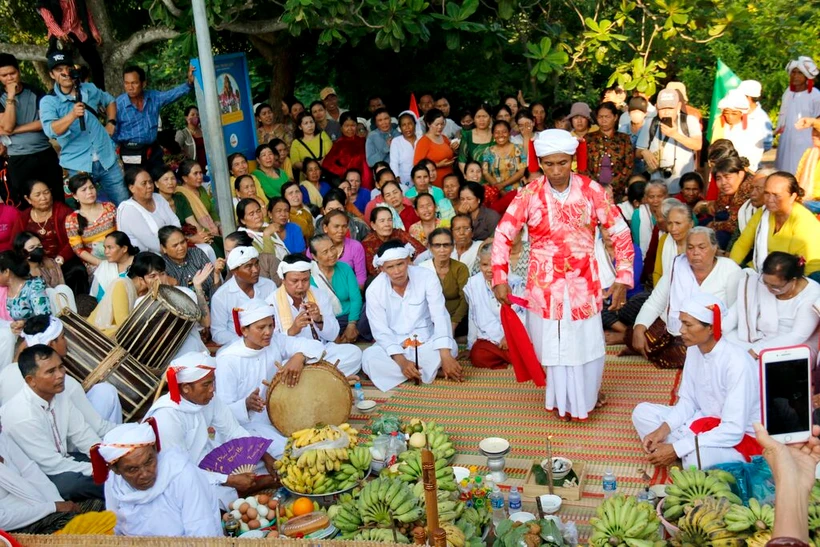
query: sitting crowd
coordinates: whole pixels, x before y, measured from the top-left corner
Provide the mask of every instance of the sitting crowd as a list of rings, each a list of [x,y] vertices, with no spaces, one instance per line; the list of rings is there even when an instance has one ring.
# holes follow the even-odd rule
[[[700,433],[701,455],[709,464],[744,459],[760,412],[753,362],[764,349],[807,343],[816,358],[820,294],[820,228],[813,204],[819,188],[820,121],[804,118],[795,123],[785,111],[776,169],[761,160],[771,141],[772,126],[759,104],[760,84],[750,80],[723,100],[718,128],[707,150],[702,150],[701,121],[686,103],[686,88],[673,81],[655,99],[614,87],[606,90],[599,105],[556,105],[548,117],[544,105],[508,97],[497,107],[482,104],[453,121],[446,96],[421,96],[421,112],[403,111],[396,120],[378,97],[369,100],[370,120],[339,109],[335,89],[324,88],[308,110],[296,99],[283,104],[281,121],[268,103],[256,107],[259,144],[253,159],[234,153],[228,159],[236,232],[223,231],[210,183],[229,174],[207,173],[197,116],[189,108],[179,140],[189,158],[172,167],[145,148],[139,161],[124,168],[105,154],[80,149],[72,128],[82,119],[102,136],[108,129],[79,103],[64,111],[52,95],[41,99],[42,134],[60,141],[70,195],[32,173],[18,190],[28,207],[0,206],[0,264],[0,500],[19,500],[14,511],[0,512],[0,529],[47,534],[65,525],[67,515],[107,507],[118,515],[117,533],[125,535],[221,536],[220,513],[235,496],[270,488],[286,441],[265,412],[267,382],[277,374],[289,386],[297,385],[306,364],[326,359],[352,383],[364,372],[379,390],[388,391],[405,382],[464,381],[468,374],[459,358],[459,342],[466,345],[472,367],[503,368],[513,362],[493,287],[492,256],[497,224],[531,181],[544,179],[533,143],[544,130],[555,128],[574,143],[573,169],[610,201],[632,235],[634,283],[625,306],[603,312],[607,342],[622,343],[660,368],[684,368],[678,403],[670,407],[641,403],[632,417],[652,464],[692,463],[694,434]],[[105,335],[114,336],[136,308],[159,285],[175,286],[200,308],[200,318],[166,370],[168,392],[150,406],[142,423],[124,423],[116,389],[102,381],[87,391],[65,369],[67,323],[58,318],[68,309]],[[273,441],[255,472],[226,476],[196,469],[203,456],[221,443],[253,434]],[[525,283],[536,263],[526,229],[511,241],[507,280],[513,295],[526,296]],[[609,231],[597,230],[595,258],[603,288],[616,284]],[[49,54],[56,94],[66,94],[67,54]],[[804,61],[788,68],[795,90],[818,74],[815,66]],[[91,84],[82,89],[103,106],[121,104]],[[89,161],[76,170],[64,161],[86,153]],[[16,58],[3,54],[0,67],[18,68]],[[820,92],[807,89],[820,118]],[[106,112],[118,132],[120,110]],[[128,67],[124,78],[141,72]]]

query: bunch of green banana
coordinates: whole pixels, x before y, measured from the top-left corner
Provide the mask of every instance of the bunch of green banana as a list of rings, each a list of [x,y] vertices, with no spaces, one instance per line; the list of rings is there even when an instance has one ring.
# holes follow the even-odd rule
[[[706,497],[698,500],[693,507],[687,508],[686,513],[678,522],[679,533],[672,540],[672,544],[676,547],[687,547],[691,545],[708,545],[712,547],[744,547],[746,534],[729,531],[726,527],[724,518],[732,506],[731,502],[725,498]]]
[[[370,450],[366,447],[357,447],[348,450],[348,458],[350,462],[355,468],[365,472],[370,468],[372,457]]]
[[[666,486],[666,497],[664,501],[664,519],[670,522],[675,522],[684,515],[685,508],[692,505],[694,501],[708,497],[725,498],[731,502],[738,505],[742,503],[739,497],[732,493],[730,484],[736,482],[732,474],[721,470],[711,470],[706,472],[693,468],[685,470],[674,467],[669,470],[673,483]]]
[[[736,532],[751,531],[761,531],[774,528],[774,509],[770,504],[761,505],[757,499],[751,498],[749,501],[749,507],[738,505],[733,505],[724,517],[727,530]]]
[[[746,543],[747,547],[765,547],[768,542],[772,539],[772,530],[766,530],[764,531],[759,531],[755,532],[752,536],[746,539]]]
[[[321,494],[346,490],[356,485],[365,475],[365,471],[356,468],[350,463],[341,464],[340,469],[331,475],[332,482],[328,483],[325,487],[318,489],[314,486],[313,494]]]
[[[453,521],[461,516],[467,506],[464,503],[454,499],[452,493],[447,491],[437,490],[437,503],[439,520],[443,522],[448,521]],[[423,482],[419,481],[413,487],[413,493],[420,501],[420,507],[423,509],[426,505]]]
[[[358,532],[363,524],[355,501],[352,500],[331,506],[328,510],[328,515],[335,527],[339,529],[342,533]]]
[[[392,529],[377,528],[373,529],[364,529],[351,539],[362,541],[373,541],[391,543],[409,544],[410,542],[409,538],[403,534]]]
[[[392,526],[394,520],[403,523],[409,523],[420,519],[424,511],[419,507],[418,500],[414,495],[412,489],[405,483],[400,480],[381,477],[367,483],[360,493],[357,502],[357,508],[362,520],[365,524],[373,524],[387,526]]]
[[[638,502],[636,498],[631,496],[616,495],[604,501],[597,509],[597,516],[589,520],[593,531],[588,543],[592,547],[617,547],[624,544],[630,547],[651,547],[655,541],[660,541],[659,531],[660,522],[651,504],[644,502]]]
[[[404,451],[399,456],[400,463],[398,469],[400,479],[408,483],[415,482],[422,477],[422,470],[421,455],[419,451]],[[437,458],[435,462],[437,485],[438,489],[451,492],[456,490],[455,476],[452,467],[448,466],[446,460],[442,458]]]
[[[455,450],[449,436],[444,430],[444,428],[433,421],[430,421],[425,424],[424,431],[427,441],[427,446],[433,453],[437,459],[441,458],[445,459],[449,459],[455,454]]]

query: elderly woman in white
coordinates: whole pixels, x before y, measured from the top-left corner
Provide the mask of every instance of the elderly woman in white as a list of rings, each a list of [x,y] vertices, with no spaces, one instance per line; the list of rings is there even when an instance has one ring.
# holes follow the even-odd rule
[[[686,350],[680,337],[680,324],[679,315],[682,306],[692,295],[700,292],[709,293],[731,305],[734,301],[736,285],[742,270],[730,259],[716,256],[718,245],[714,230],[706,227],[696,227],[691,229],[687,238],[685,254],[675,258],[669,271],[665,271],[658,284],[639,312],[633,330],[627,332],[626,341],[629,349],[640,353],[660,368],[683,368]]]
[[[805,258],[774,250],[765,260],[760,273],[748,269],[743,271],[743,276],[737,286],[737,299],[730,309],[724,328],[727,332],[727,339],[747,349],[752,357],[757,358],[760,352],[765,349],[807,344],[815,356],[818,344],[818,326],[820,319],[813,306],[820,300],[820,285],[804,276]]]

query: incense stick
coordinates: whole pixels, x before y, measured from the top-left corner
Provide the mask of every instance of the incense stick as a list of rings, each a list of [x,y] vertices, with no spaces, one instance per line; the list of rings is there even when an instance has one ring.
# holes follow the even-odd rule
[[[554,495],[553,472],[553,463],[552,450],[551,443],[552,435],[547,436],[547,459],[548,465],[546,470],[548,478],[548,488],[549,494]]]

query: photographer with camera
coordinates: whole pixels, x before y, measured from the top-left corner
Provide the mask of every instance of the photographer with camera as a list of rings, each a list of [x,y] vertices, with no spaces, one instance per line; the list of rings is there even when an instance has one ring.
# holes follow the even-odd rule
[[[693,116],[689,116],[682,112],[680,94],[675,89],[664,89],[659,92],[657,98],[657,113],[645,122],[638,136],[636,146],[645,161],[652,180],[663,180],[667,185],[670,195],[680,192],[679,181],[681,175],[695,170],[695,153],[702,148],[702,135],[699,121]]]
[[[116,105],[114,97],[89,83],[81,83],[79,73],[74,69],[72,59],[68,51],[52,50],[47,55],[47,62],[51,77],[55,80],[54,90],[42,98],[40,104],[40,114],[44,133],[50,138],[56,139],[61,148],[60,165],[69,171],[69,177],[81,172],[90,173],[95,183],[99,183],[110,200],[117,204],[130,198],[123,182],[123,172],[111,137],[115,131]],[[95,115],[100,106],[105,109],[107,121],[104,126]]]

